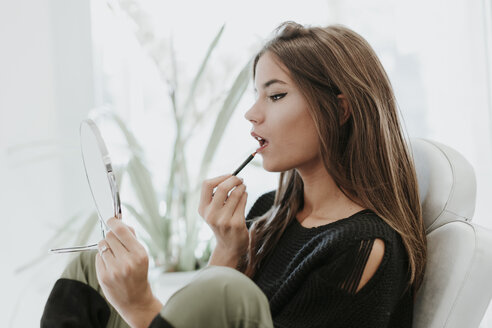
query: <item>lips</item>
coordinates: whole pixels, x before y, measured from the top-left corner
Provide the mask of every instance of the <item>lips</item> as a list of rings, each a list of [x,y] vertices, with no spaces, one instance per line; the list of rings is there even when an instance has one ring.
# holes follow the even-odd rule
[[[256,152],[260,152],[261,151],[268,146],[268,140],[259,135],[254,132],[251,132],[252,137],[254,138],[259,142],[260,146],[256,151]]]

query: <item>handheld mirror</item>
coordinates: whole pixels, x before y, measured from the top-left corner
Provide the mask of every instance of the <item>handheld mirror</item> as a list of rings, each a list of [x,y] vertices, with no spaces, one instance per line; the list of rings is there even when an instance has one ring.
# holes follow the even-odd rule
[[[104,239],[105,231],[109,230],[106,221],[114,216],[121,220],[121,207],[118,188],[108,151],[97,125],[91,119],[87,119],[81,122],[80,129],[80,137],[82,157],[87,179],[101,225],[101,231]],[[50,251],[55,253],[76,252],[97,249],[97,243],[91,245],[52,249]]]

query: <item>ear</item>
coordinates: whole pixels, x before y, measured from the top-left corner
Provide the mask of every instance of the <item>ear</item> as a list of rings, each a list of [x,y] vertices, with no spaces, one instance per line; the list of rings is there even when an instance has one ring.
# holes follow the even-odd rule
[[[340,121],[340,125],[342,125],[346,123],[351,114],[351,111],[346,97],[342,94],[337,95],[337,96],[339,108],[343,113],[342,117]]]

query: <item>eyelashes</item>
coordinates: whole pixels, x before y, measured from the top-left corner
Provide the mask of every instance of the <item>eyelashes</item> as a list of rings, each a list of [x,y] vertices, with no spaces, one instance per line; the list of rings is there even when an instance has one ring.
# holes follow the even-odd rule
[[[281,99],[287,95],[287,93],[279,93],[281,94],[277,94],[267,97],[274,102],[275,102]]]
[[[272,96],[270,96],[265,97],[273,102],[276,102],[283,98],[287,95],[287,92],[283,93],[281,93],[270,95]],[[259,97],[258,93],[255,92],[254,97],[255,97],[255,101],[258,101],[258,97]]]

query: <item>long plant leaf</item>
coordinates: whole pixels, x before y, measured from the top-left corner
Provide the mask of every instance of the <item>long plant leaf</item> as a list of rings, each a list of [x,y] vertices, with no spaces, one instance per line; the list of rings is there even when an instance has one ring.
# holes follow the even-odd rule
[[[100,228],[100,223],[98,215],[96,211],[92,211],[83,224],[78,230],[75,241],[72,244],[72,246],[77,246],[84,245],[88,244],[89,237],[91,236],[94,230]],[[77,253],[71,253],[70,258],[74,259]],[[102,239],[102,236],[98,237]],[[95,240],[99,242],[99,239]]]
[[[197,219],[196,211],[192,209],[196,204],[198,185],[203,179],[209,168],[212,158],[213,158],[223,134],[232,115],[244,93],[248,85],[250,77],[250,69],[251,61],[248,61],[236,78],[226,98],[218,115],[210,138],[203,157],[200,169],[199,177],[196,188],[193,188],[189,194],[191,200],[188,204],[186,219],[186,245],[196,245],[198,238],[198,231],[197,227],[200,223]],[[186,255],[183,254],[183,259],[180,258],[180,266],[190,266],[190,252],[187,248],[182,250]]]
[[[166,192],[166,206],[167,204],[166,212],[166,216],[172,215],[173,211],[173,206],[174,204],[173,199],[175,192],[174,188],[175,184],[175,181],[177,177],[177,169],[179,153],[181,151],[183,151],[181,143],[181,139],[180,135],[181,133],[180,124],[178,121],[177,126],[177,131],[176,136],[173,147],[171,163],[171,167]]]
[[[196,90],[206,68],[212,53],[216,47],[224,31],[225,25],[222,25],[214,39],[210,45],[197,73],[194,78],[186,101],[184,105],[182,116],[179,112],[178,106],[175,99],[176,95],[177,81],[176,74],[174,74],[175,83],[172,85],[171,98],[173,106],[177,130],[175,142],[173,148],[173,155],[171,165],[171,170],[170,177],[166,194],[166,202],[168,205],[168,213],[173,213],[173,208],[172,207],[174,203],[172,197],[173,197],[176,175],[176,168],[179,167],[184,179],[182,189],[184,188],[188,189],[189,185],[184,153],[185,143],[187,138],[182,138],[183,121],[184,121],[187,113],[190,109],[195,96]],[[176,62],[174,56],[174,51],[172,47],[171,51],[173,71],[174,73],[177,71]]]
[[[146,218],[141,214],[131,205],[127,203],[123,203],[123,205],[137,220],[140,223],[152,240],[157,241],[161,238],[158,232]],[[156,246],[154,241],[153,243],[155,247]]]
[[[140,221],[154,243],[158,243],[161,247],[165,247],[166,243],[165,239],[169,238],[170,234],[169,230],[169,225],[165,223],[159,213],[159,205],[156,196],[156,191],[152,183],[151,174],[143,162],[144,153],[143,149],[132,132],[127,127],[121,118],[115,112],[109,111],[106,113],[115,121],[122,132],[132,153],[132,157],[125,168],[135,192],[138,200],[144,213],[142,214],[135,212],[133,213]],[[126,208],[130,210],[127,203]],[[149,219],[144,219],[144,217]]]
[[[208,142],[201,164],[199,177],[199,181],[203,180],[205,175],[208,170],[222,136],[232,115],[244,93],[248,85],[250,77],[250,73],[251,59],[242,69],[235,80],[226,98],[218,115],[211,135]]]
[[[152,182],[150,173],[146,167],[142,163],[138,157],[133,156],[129,162],[127,168],[128,173],[138,199],[145,214],[153,224],[151,225],[161,233],[163,233],[161,225],[161,217],[159,213],[159,207],[156,196],[156,192]]]
[[[144,152],[142,147],[138,141],[137,140],[135,136],[128,128],[121,118],[113,111],[108,110],[105,113],[116,122],[117,126],[119,127],[123,134],[128,145],[134,156],[141,158],[143,158],[143,156]]]
[[[77,221],[78,223],[78,218],[82,215],[82,211],[75,214],[68,219],[61,227],[56,230],[53,234],[41,247],[41,253],[32,259],[25,263],[15,269],[15,274],[20,273],[25,270],[30,268],[38,263],[44,261],[50,254],[46,251],[57,243],[59,243],[63,240],[67,240],[70,236],[66,231],[73,226]]]
[[[179,83],[177,75],[177,70],[178,70],[175,50],[174,45],[173,39],[171,36],[170,41],[170,53],[171,63],[172,77],[172,81],[167,81],[169,89],[169,96],[170,96],[176,123],[179,125],[180,123],[180,117],[179,113],[178,104],[176,100],[178,96],[178,90],[179,86],[178,85]],[[165,75],[161,71],[161,76]],[[159,65],[159,70],[162,70]]]
[[[96,227],[99,228],[100,224],[99,223],[99,218],[97,212],[93,211],[88,217],[80,229],[76,239],[75,241],[75,245],[80,245],[85,244],[87,243],[89,238]]]
[[[209,60],[212,53],[216,47],[223,33],[225,27],[225,23],[219,30],[209,47],[205,56],[193,81],[191,85],[190,91],[184,106],[184,110],[187,111],[191,108],[190,104],[194,101],[195,97],[196,90],[199,84]],[[183,116],[186,114],[185,112]]]
[[[217,96],[210,100],[210,102],[205,106],[203,110],[199,111],[195,111],[193,114],[193,121],[191,126],[189,127],[185,137],[183,137],[183,143],[186,143],[190,138],[205,118],[206,118],[210,117],[215,110],[217,105],[219,102],[223,97],[223,95],[219,96]],[[228,94],[226,93],[224,92],[224,94]]]

